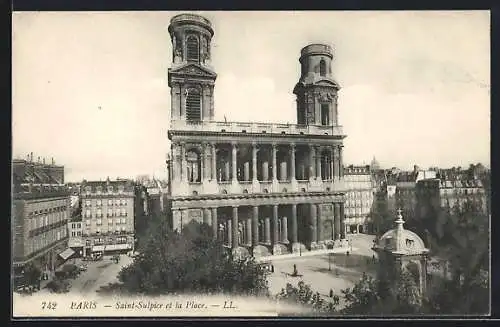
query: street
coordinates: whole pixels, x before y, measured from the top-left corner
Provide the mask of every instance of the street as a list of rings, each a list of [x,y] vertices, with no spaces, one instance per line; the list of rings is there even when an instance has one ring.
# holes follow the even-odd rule
[[[112,256],[106,256],[100,261],[89,261],[85,262],[88,266],[87,271],[83,271],[76,279],[70,281],[72,286],[71,291],[72,293],[91,294],[95,293],[101,286],[105,286],[118,281],[117,276],[121,269],[131,263],[133,259],[131,257],[121,254],[119,263],[115,263],[112,259]],[[77,263],[78,266],[80,263]]]
[[[122,268],[130,264],[134,259],[126,255],[121,255],[119,263],[115,263],[112,259],[112,256],[105,256],[101,261],[82,261],[81,259],[69,260],[66,264],[75,264],[78,266],[85,263],[88,267],[87,271],[82,271],[76,279],[67,279],[71,285],[70,294],[83,294],[88,295],[95,294],[102,286],[106,286],[110,283],[118,282],[118,274]],[[50,290],[43,288],[37,294],[50,293]]]

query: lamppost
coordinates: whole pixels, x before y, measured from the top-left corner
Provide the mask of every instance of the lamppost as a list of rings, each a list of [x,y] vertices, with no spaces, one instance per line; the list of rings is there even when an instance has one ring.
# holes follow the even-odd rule
[[[328,256],[328,262],[329,266],[328,270],[331,271],[331,254],[333,253],[329,253]]]

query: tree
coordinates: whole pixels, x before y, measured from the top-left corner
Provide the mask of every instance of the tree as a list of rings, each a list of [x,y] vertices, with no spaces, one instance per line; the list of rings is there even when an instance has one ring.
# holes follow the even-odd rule
[[[349,288],[341,291],[347,304],[341,313],[352,315],[367,315],[410,314],[417,314],[422,312],[422,298],[417,285],[410,271],[403,269],[400,273],[398,279],[392,282],[382,279],[378,279],[364,274],[360,281],[354,285],[353,289]]]
[[[489,306],[489,236],[488,232],[489,224],[489,218],[482,210],[482,204],[480,199],[468,199],[461,206],[457,204],[451,208],[450,212],[442,216],[440,232],[433,241],[433,253],[449,268],[450,276],[446,273],[441,281],[434,283],[434,291],[427,305],[430,311],[451,314],[470,314],[487,313]]]
[[[282,289],[280,293],[276,295],[277,300],[286,302],[291,303],[297,303],[311,310],[311,314],[327,314],[331,315],[334,314],[338,314],[334,303],[330,300],[324,299],[318,292],[314,292],[309,285],[305,284],[303,281],[299,281],[298,285],[296,287],[289,283],[287,283],[286,287]]]
[[[161,222],[151,236],[147,239],[139,252],[139,255],[130,266],[123,268],[119,275],[119,279],[127,291],[135,293],[160,294],[181,292],[212,293],[232,293],[254,295],[268,295],[267,280],[267,271],[250,258],[244,259],[234,259],[230,251],[225,249],[220,241],[213,239],[211,229],[208,225],[192,222],[185,226],[180,234],[168,230],[165,226],[166,222]]]

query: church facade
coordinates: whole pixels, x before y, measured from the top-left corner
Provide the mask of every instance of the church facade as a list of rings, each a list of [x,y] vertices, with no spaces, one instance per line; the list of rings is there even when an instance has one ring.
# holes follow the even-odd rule
[[[171,114],[168,135],[172,148],[167,161],[169,173],[169,206],[172,211],[172,228],[179,231],[188,223],[193,220],[211,225],[214,237],[221,239],[227,247],[257,256],[323,249],[345,238],[344,212],[345,192],[342,154],[344,134],[338,120],[337,93],[341,89],[332,76],[331,66],[333,51],[329,45],[311,44],[303,48],[300,54],[301,76],[293,91],[297,98],[297,124],[214,121],[214,89],[217,76],[211,64],[211,41],[214,34],[210,21],[199,15],[183,14],[172,17],[169,28],[173,52],[173,62],[168,71],[168,84],[171,90]]]

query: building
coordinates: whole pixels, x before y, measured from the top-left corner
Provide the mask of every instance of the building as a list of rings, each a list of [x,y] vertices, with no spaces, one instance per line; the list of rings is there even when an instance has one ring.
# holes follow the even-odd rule
[[[401,172],[397,175],[396,184],[396,207],[403,209],[403,214],[410,223],[414,219],[418,218],[417,210],[418,212],[416,190],[417,181],[432,178],[436,178],[438,172],[429,170],[421,170],[416,164],[413,171],[407,172]]]
[[[346,233],[374,233],[374,228],[372,218],[372,213],[374,202],[374,198],[376,190],[376,183],[373,177],[370,166],[355,166],[351,165],[344,168],[344,180],[346,193],[345,210],[345,217]]]
[[[182,14],[172,18],[168,29],[172,40],[173,62],[168,71],[168,84],[171,90],[171,118],[168,136],[171,143],[171,153],[168,159],[169,191],[172,229],[180,231],[190,221],[204,222],[212,226],[214,237],[222,239],[226,246],[240,253],[251,253],[256,256],[272,253],[277,254],[322,248],[328,243],[345,238],[343,176],[342,156],[344,135],[338,120],[337,95],[340,86],[332,77],[331,65],[334,50],[327,44],[311,44],[303,48],[300,55],[301,76],[293,91],[297,98],[297,124],[288,124],[218,121],[214,120],[214,89],[217,76],[211,64],[211,41],[214,34],[210,21],[198,15]]]
[[[404,270],[410,272],[419,288],[420,294],[425,294],[427,290],[427,266],[429,251],[420,237],[412,231],[407,230],[403,227],[404,221],[399,209],[398,214],[395,224],[395,228],[388,231],[374,244],[373,250],[377,252],[379,260],[379,269],[378,274],[379,280],[392,281],[398,280],[398,275]]]
[[[83,256],[90,256],[97,253],[110,254],[116,252],[126,252],[134,250],[135,238],[134,230],[135,188],[133,181],[127,180],[120,180],[112,181],[108,179],[105,181],[82,181],[80,195],[81,197],[82,231]]]
[[[168,199],[167,195],[168,195],[167,185],[163,182],[154,178],[144,182],[144,186],[146,187],[147,193],[149,197],[147,206],[149,209],[150,214],[158,216],[165,212],[167,208],[166,206]]]
[[[477,179],[467,180],[450,180],[434,178],[432,179],[424,179],[417,182],[416,195],[419,210],[418,215],[420,219],[436,219],[441,210],[448,210],[456,206],[462,208],[466,202],[470,201],[478,205],[482,212],[487,214],[487,201],[485,191],[481,181]]]
[[[51,278],[56,268],[72,255],[66,251],[68,238],[67,227],[70,203],[69,193],[64,184],[64,166],[56,165],[54,161],[47,165],[39,156],[37,161],[33,162],[33,153],[25,160],[13,159],[13,185],[11,206],[12,250],[14,271],[14,275],[21,276],[26,265],[31,264],[41,270],[47,278]]]

